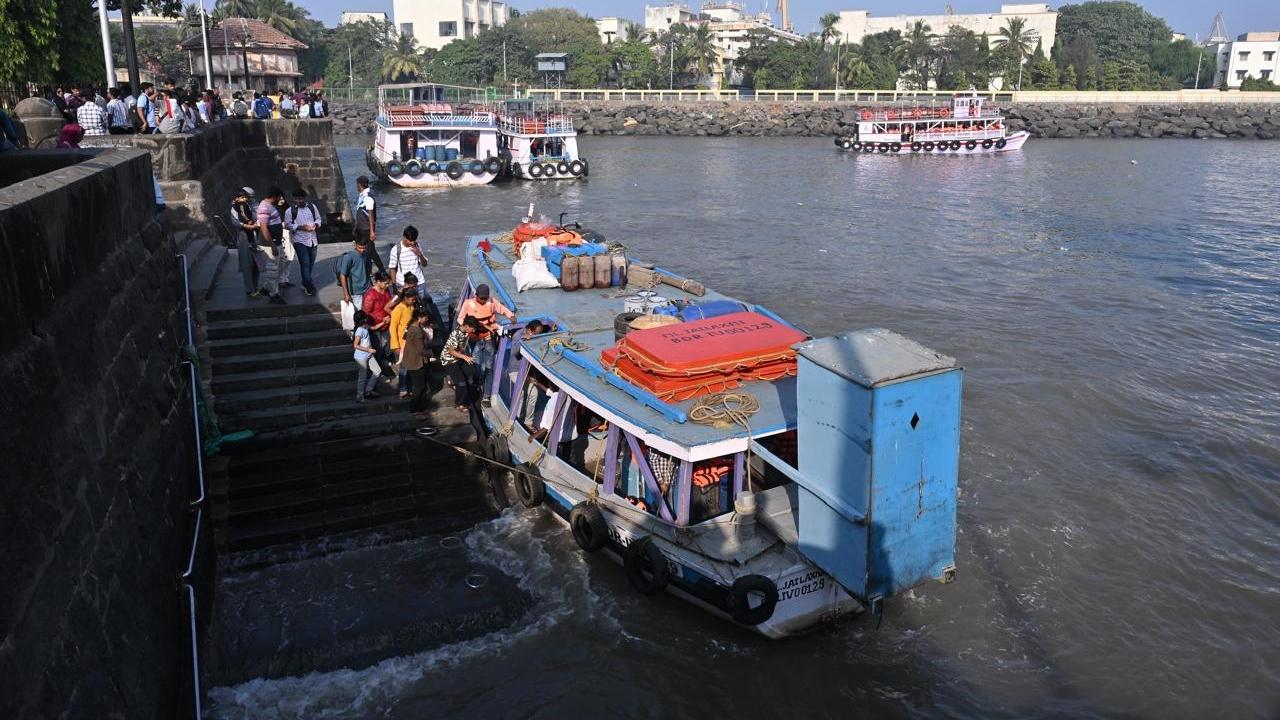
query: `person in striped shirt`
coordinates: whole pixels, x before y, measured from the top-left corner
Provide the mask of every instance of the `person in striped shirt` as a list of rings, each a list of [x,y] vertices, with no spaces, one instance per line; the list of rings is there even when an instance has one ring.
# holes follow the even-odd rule
[[[77,123],[83,128],[85,136],[100,136],[108,134],[106,115],[102,108],[93,101],[93,95],[91,91],[82,91],[81,96],[82,103],[76,110]]]

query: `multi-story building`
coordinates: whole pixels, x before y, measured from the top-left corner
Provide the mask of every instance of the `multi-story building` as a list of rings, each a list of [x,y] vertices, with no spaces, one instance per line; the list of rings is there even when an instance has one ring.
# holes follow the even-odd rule
[[[929,26],[934,37],[945,35],[952,26],[959,26],[980,35],[984,33],[993,39],[1011,18],[1020,18],[1024,20],[1026,30],[1041,40],[1046,54],[1053,45],[1056,35],[1057,13],[1046,4],[1003,4],[998,13],[919,15],[905,15],[873,17],[866,10],[840,11],[838,29],[842,42],[859,43],[865,36],[895,29],[906,34],[918,20]]]
[[[622,18],[612,17],[603,17],[595,20],[601,43],[607,45],[615,41],[623,41],[627,40],[626,31],[629,21]]]
[[[1236,41],[1215,44],[1207,47],[1216,54],[1217,64],[1214,85],[1220,87],[1224,84],[1229,88],[1238,88],[1246,78],[1250,78],[1280,82],[1280,31],[1250,32],[1239,35]]]
[[[372,22],[380,24],[387,22],[388,18],[386,12],[352,11],[342,11],[339,24],[342,25],[360,22]]]
[[[508,18],[509,10],[507,3],[499,0],[393,0],[393,13],[395,26],[401,34],[413,36],[421,47],[438,49],[456,39],[473,37],[481,31],[505,24]]]
[[[646,31],[659,32],[668,30],[672,25],[693,22],[698,16],[686,5],[682,5],[669,2],[665,5],[659,6],[652,6],[646,5],[644,27]]]
[[[712,34],[716,51],[716,57],[710,68],[710,75],[706,80],[711,88],[721,88],[739,82],[734,66],[742,51],[750,47],[753,40],[765,37],[768,41],[793,43],[803,41],[803,36],[777,28],[768,12],[750,15],[741,3],[711,0],[703,5],[700,12],[695,14],[687,6],[670,4],[663,6],[646,6],[645,30],[664,31],[675,25],[706,25]]]

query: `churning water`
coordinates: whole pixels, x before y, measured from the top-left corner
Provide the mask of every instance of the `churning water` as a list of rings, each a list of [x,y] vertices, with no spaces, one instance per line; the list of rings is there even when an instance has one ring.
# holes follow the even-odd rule
[[[957,358],[966,367],[956,584],[926,587],[888,604],[881,626],[866,617],[802,639],[765,641],[671,598],[638,597],[615,565],[582,555],[559,525],[537,512],[511,512],[469,534],[468,551],[520,579],[540,600],[520,625],[482,639],[357,669],[218,689],[211,718],[655,717],[1277,717],[1280,713],[1280,175],[1280,143],[1172,141],[1034,141],[1010,156],[889,158],[841,155],[822,139],[584,138],[593,176],[579,183],[505,185],[450,192],[380,189],[384,244],[408,222],[423,230],[434,266],[460,264],[465,234],[512,227],[531,200],[553,218],[562,211],[630,247],[634,254],[776,310],[816,334],[870,326],[886,326]],[[340,150],[349,182],[364,171],[361,147]]]

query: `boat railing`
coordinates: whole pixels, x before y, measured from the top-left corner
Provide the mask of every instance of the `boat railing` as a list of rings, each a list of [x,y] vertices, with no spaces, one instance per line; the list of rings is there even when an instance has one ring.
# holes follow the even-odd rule
[[[913,135],[913,141],[938,140],[977,140],[996,139],[1004,137],[1004,128],[992,128],[980,130],[955,132],[945,131],[919,131]]]
[[[388,114],[381,114],[377,119],[378,124],[388,128],[437,127],[460,127],[493,128],[497,126],[496,119],[489,113],[445,114],[430,113],[419,111],[414,112],[404,111],[394,111]]]
[[[927,107],[894,109],[862,110],[859,114],[859,119],[863,121],[902,121],[944,119],[980,119],[1001,117],[999,108],[988,106],[980,112],[962,113],[957,114],[952,107]]]
[[[537,117],[517,116],[501,118],[500,129],[504,132],[517,134],[540,135],[566,135],[574,133],[573,122],[571,118],[563,116]]]

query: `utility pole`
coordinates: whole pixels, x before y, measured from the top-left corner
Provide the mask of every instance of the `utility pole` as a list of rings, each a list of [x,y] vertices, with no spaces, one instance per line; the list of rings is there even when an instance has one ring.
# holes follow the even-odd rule
[[[125,56],[131,90],[136,96],[140,91],[140,78],[131,9],[129,5],[130,0],[122,0],[121,5],[122,27],[122,37],[125,49]]]
[[[674,33],[669,33],[669,60],[670,64],[669,75],[669,90],[674,90]]]
[[[349,96],[348,100],[349,102],[354,100],[354,78],[351,46],[349,44],[348,49],[349,73]]]
[[[203,50],[203,58],[206,80],[206,89],[212,89],[213,85],[210,53],[209,48],[209,38],[204,0],[200,0],[200,22]],[[99,0],[100,3],[105,0]]]
[[[222,26],[223,30],[224,40],[223,50],[224,68],[227,74],[227,88],[230,89],[232,84],[231,65],[231,57],[226,24],[224,22]]]
[[[106,0],[98,0],[98,9],[101,39],[103,48],[104,66],[108,88],[117,86],[116,75],[110,38],[106,4]]]
[[[247,51],[250,38],[246,23],[242,22],[242,30],[243,34],[242,41],[242,57],[244,65],[245,87],[246,91],[251,90],[251,78]]]
[[[1199,76],[1201,68],[1201,64],[1203,59],[1203,51],[1199,51],[1197,61],[1197,66],[1195,74],[1195,82],[1194,89],[1198,90],[1199,86]]]
[[[838,93],[840,89],[841,75],[840,56],[842,43],[838,40],[839,35],[838,30],[836,34],[837,38],[837,47],[835,71],[835,89]],[[836,99],[838,100],[838,95]]]
[[[507,40],[506,33],[504,30],[503,45],[503,79],[504,85],[508,82],[507,66]]]

